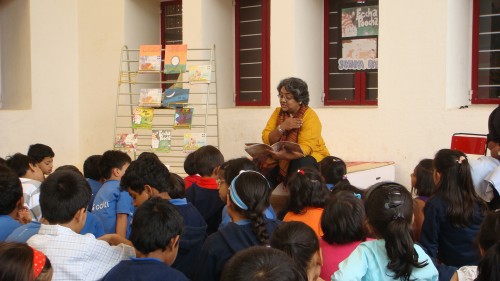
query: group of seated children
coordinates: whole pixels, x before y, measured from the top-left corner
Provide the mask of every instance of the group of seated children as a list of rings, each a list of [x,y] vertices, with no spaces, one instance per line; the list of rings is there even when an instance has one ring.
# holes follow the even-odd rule
[[[188,176],[183,179],[169,170],[154,153],[144,152],[134,161],[124,152],[112,150],[88,157],[83,165],[83,174],[73,165],[64,165],[52,172],[54,152],[47,146],[38,144],[30,147],[31,156],[16,153],[0,164],[0,280],[195,280],[199,281],[240,280],[500,280],[500,212],[490,211],[475,191],[468,159],[462,152],[449,149],[439,150],[434,158],[422,160],[411,175],[412,192],[396,182],[381,182],[364,191],[350,185],[346,177],[346,164],[339,158],[331,156],[323,158],[318,167],[303,167],[289,175],[284,185],[289,191],[290,197],[284,209],[275,211],[269,202],[274,188],[249,158],[239,158],[226,161],[218,148],[207,145],[187,156],[184,167]]]

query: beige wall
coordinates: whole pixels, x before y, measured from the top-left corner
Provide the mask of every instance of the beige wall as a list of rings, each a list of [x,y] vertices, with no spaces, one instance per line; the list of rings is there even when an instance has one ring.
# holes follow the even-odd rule
[[[375,107],[323,107],[320,101],[323,81],[322,54],[322,0],[271,0],[271,81],[272,103],[271,107],[249,108],[234,108],[234,29],[231,0],[184,0],[184,37],[187,44],[193,47],[217,46],[217,83],[220,108],[220,148],[227,159],[245,155],[242,143],[260,141],[260,133],[277,102],[274,88],[281,78],[293,75],[304,78],[310,85],[311,103],[323,122],[323,134],[331,153],[347,160],[396,161],[397,180],[407,185],[412,168],[421,158],[430,157],[440,148],[448,147],[452,132],[487,132],[487,116],[493,109],[494,105],[473,105],[466,109],[457,109],[465,104],[470,86],[469,70],[470,52],[469,41],[470,23],[457,15],[469,15],[469,7],[466,0],[423,0],[418,2],[407,0],[380,0],[381,19],[379,57],[379,105]],[[32,109],[20,111],[0,110],[0,119],[2,123],[0,157],[19,151],[26,152],[29,143],[40,142],[51,145],[56,153],[55,165],[74,164],[79,166],[87,156],[111,148],[112,144],[120,49],[124,44],[135,45],[141,40],[151,40],[158,29],[155,25],[145,34],[131,22],[153,16],[156,0],[141,1],[135,0],[82,1],[70,0],[31,0],[30,5],[30,17]],[[157,20],[149,18],[147,25],[154,25]]]
[[[30,42],[30,9],[28,0],[4,0],[0,2],[0,87],[0,94],[1,108],[6,109],[31,109],[31,65]]]
[[[22,45],[18,46],[26,56],[31,56],[31,108],[24,110],[0,110],[0,117],[2,128],[0,132],[0,138],[2,142],[0,155],[4,157],[9,154],[20,152],[26,153],[29,144],[36,142],[50,144],[56,152],[56,165],[60,165],[63,159],[66,163],[73,163],[72,159],[77,159],[80,147],[78,121],[79,117],[78,98],[78,45],[76,29],[77,24],[76,1],[62,0],[58,1],[29,1],[29,21],[30,46]],[[30,72],[13,78],[12,83],[30,83]],[[14,19],[8,23],[15,29],[16,22]],[[6,55],[10,56],[19,55],[14,52]],[[3,93],[8,96],[13,93]]]

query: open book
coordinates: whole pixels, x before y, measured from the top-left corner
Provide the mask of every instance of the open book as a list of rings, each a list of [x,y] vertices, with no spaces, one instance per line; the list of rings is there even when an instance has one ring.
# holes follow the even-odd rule
[[[283,149],[290,153],[298,152],[304,155],[304,153],[299,144],[293,142],[285,141],[279,141],[270,146],[266,144],[260,143],[246,143],[245,151],[254,158],[258,158],[270,154],[270,151],[275,151],[275,152],[279,151]]]

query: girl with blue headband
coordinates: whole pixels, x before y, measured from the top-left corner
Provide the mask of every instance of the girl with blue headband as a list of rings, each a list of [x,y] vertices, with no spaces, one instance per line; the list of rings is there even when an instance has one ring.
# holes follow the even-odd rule
[[[253,171],[243,171],[233,179],[229,187],[229,192],[227,198],[227,210],[231,219],[230,223],[208,237],[200,253],[199,267],[194,280],[212,281],[220,279],[221,273],[226,261],[239,251],[253,246],[260,245],[269,246],[269,237],[277,226],[277,221],[265,218],[264,211],[270,206],[270,196],[272,191],[265,177],[260,173]]]

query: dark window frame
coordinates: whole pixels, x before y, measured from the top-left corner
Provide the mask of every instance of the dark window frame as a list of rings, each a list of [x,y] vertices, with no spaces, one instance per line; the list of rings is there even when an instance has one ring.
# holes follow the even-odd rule
[[[270,0],[259,0],[261,3],[261,42],[260,40],[261,52],[260,59],[261,65],[260,69],[261,81],[261,95],[259,100],[248,101],[242,97],[241,89],[242,87],[240,80],[241,73],[240,68],[241,57],[240,56],[240,26],[239,28],[240,20],[240,12],[239,10],[241,1],[250,2],[243,0],[236,0],[235,3],[235,94],[235,102],[236,106],[270,106],[270,24]]]
[[[169,1],[164,1],[160,3],[161,13],[161,41],[162,49],[166,45],[182,44],[183,39],[182,18],[183,20],[182,9],[182,0],[167,0]],[[170,38],[165,38],[166,22],[166,17],[169,16],[167,13],[168,6],[172,6],[175,5],[180,5],[181,9],[180,18],[181,16],[181,24],[180,26],[181,30],[180,35],[180,40],[171,40],[165,41]],[[177,81],[181,74],[165,74],[162,72],[161,76],[163,81]],[[169,88],[176,83],[167,83],[169,84],[162,83],[162,88],[164,92],[166,88]],[[162,71],[164,67],[164,52],[162,52]]]
[[[500,104],[500,93],[499,94],[499,98],[483,97],[479,97],[479,89],[481,85],[479,79],[480,57],[479,52],[480,54],[480,18],[481,14],[480,7],[480,0],[473,0],[472,23],[472,47],[471,76],[471,87],[472,91],[471,102],[473,104]],[[496,71],[500,77],[500,69]],[[497,84],[500,91],[500,81]],[[500,50],[496,51],[498,52],[500,57]],[[491,81],[487,84],[491,85]]]
[[[352,75],[353,84],[353,88],[345,88],[348,89],[354,89],[354,94],[352,99],[343,100],[339,99],[330,99],[329,91],[331,87],[330,82],[330,70],[333,62],[331,62],[330,58],[338,58],[338,53],[341,52],[341,47],[338,47],[335,54],[330,54],[330,42],[337,41],[337,45],[340,35],[336,36],[330,40],[330,10],[331,2],[338,2],[338,0],[324,0],[324,105],[359,105],[364,106],[369,105],[378,105],[378,82],[376,88],[368,88],[367,80],[368,72],[378,80],[378,70],[374,71],[339,71],[338,66],[334,66],[337,70],[334,76]],[[353,0],[350,6],[359,6],[355,4],[364,4],[362,6],[379,5],[378,1],[364,1],[361,3]],[[377,98],[373,100],[367,98],[367,90],[377,89]],[[337,29],[340,28],[340,14],[335,22]],[[344,6],[343,4],[339,4],[339,9],[335,12],[339,13]],[[378,42],[378,34],[376,37]]]

